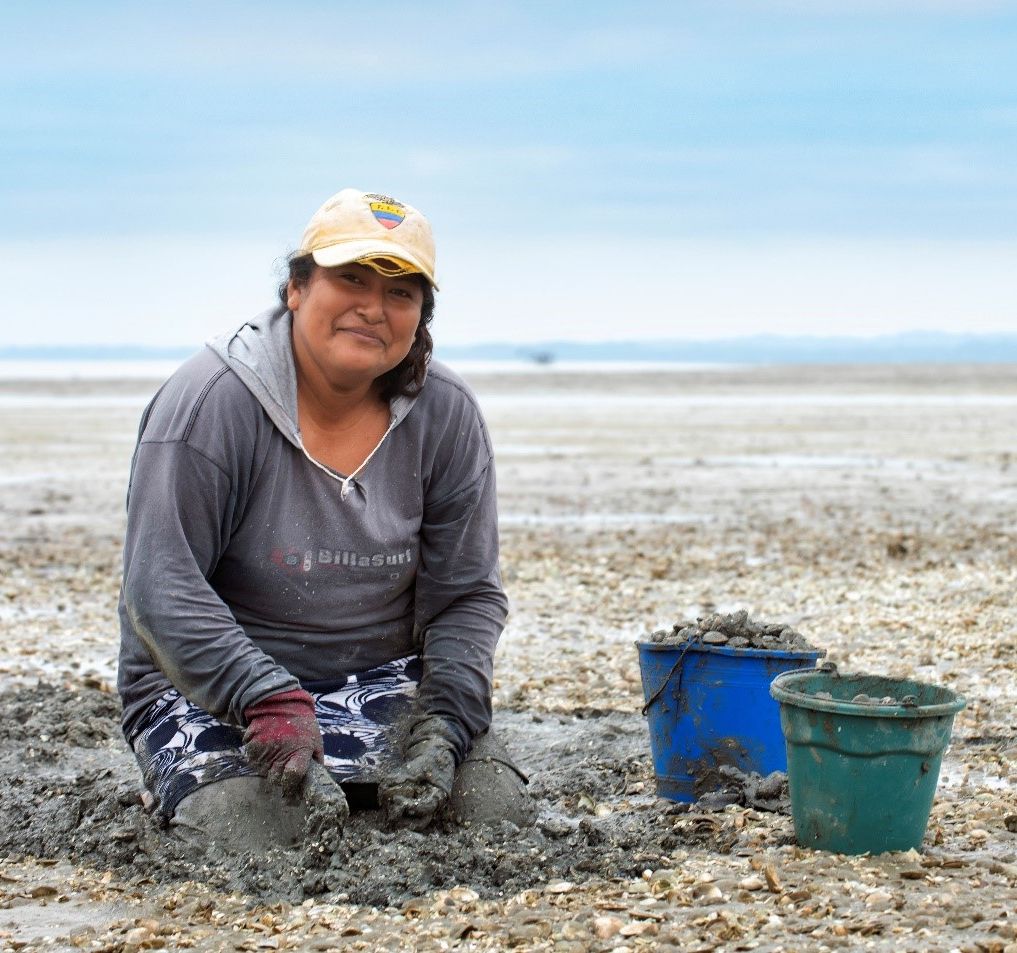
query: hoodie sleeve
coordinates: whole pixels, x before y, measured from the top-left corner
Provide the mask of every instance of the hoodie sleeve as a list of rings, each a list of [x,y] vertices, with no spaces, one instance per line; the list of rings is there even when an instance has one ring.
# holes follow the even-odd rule
[[[468,751],[473,737],[490,726],[494,652],[507,616],[507,601],[500,579],[495,470],[485,426],[471,400],[468,412],[454,429],[455,440],[445,442],[446,453],[438,468],[440,474],[426,496],[420,537],[421,559],[416,582],[416,622],[423,639],[422,651],[423,675],[417,699],[425,713],[443,716],[460,741],[458,753],[461,759]]]
[[[297,680],[252,643],[208,581],[227,545],[242,503],[244,472],[249,472],[254,454],[255,426],[222,418],[229,405],[222,392],[230,387],[214,378],[194,401],[172,388],[160,394],[146,413],[133,463],[129,490],[121,614],[125,638],[136,641],[171,684],[191,702],[230,723],[243,724],[243,708],[274,692],[297,686]],[[216,442],[203,435],[219,433]]]

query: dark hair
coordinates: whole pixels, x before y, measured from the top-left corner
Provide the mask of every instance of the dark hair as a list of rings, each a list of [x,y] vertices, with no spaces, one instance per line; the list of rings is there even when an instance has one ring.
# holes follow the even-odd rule
[[[433,343],[429,328],[434,316],[435,298],[432,286],[423,275],[412,275],[418,281],[423,293],[420,321],[411,347],[407,355],[399,365],[382,375],[377,380],[380,385],[380,397],[387,401],[398,396],[417,396],[424,382],[427,366],[432,355]],[[299,289],[308,284],[317,266],[311,254],[294,254],[288,257],[288,277],[278,286],[279,298],[284,307],[288,306],[288,286],[291,281]]]

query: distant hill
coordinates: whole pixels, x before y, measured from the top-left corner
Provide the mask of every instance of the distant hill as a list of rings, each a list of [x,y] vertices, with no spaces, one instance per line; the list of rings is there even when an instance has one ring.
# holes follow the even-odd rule
[[[463,346],[438,346],[436,355],[445,360],[526,361],[545,364],[560,361],[601,361],[766,364],[901,363],[1017,363],[1017,334],[956,334],[933,332],[911,332],[873,337],[806,337],[766,335],[699,341],[674,339],[604,342],[543,341],[526,344],[492,343]],[[170,360],[186,358],[196,348],[125,346],[0,347],[0,360]]]

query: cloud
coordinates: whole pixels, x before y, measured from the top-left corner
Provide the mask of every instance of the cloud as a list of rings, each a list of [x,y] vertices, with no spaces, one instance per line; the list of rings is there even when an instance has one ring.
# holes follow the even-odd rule
[[[6,314],[17,317],[3,323],[0,345],[53,345],[137,343],[154,346],[199,345],[213,334],[226,330],[272,304],[286,248],[263,242],[254,242],[242,235],[228,239],[120,238],[61,239],[0,244],[0,281],[12,290],[5,304]]]
[[[1017,241],[761,240],[726,241],[648,240],[631,231],[597,239],[532,238],[522,241],[462,235],[439,243],[439,271],[442,285],[433,332],[440,345],[495,341],[712,338],[764,332],[795,335],[876,334],[910,330],[1013,331],[1017,326]],[[142,344],[198,346],[212,335],[235,327],[273,302],[284,247],[236,236],[217,240],[146,239],[0,244],[0,281],[5,289],[5,311],[18,319],[3,322],[0,345]]]
[[[610,240],[579,242],[535,241],[525,246],[476,249],[462,244],[444,248],[443,285],[435,336],[446,343],[481,340],[531,341],[535,339],[606,340],[668,338],[710,338],[758,333],[825,335],[869,335],[911,330],[1013,331],[1017,326],[1017,242],[852,240],[640,241],[628,235]]]
[[[10,16],[5,41],[0,40],[0,73],[21,79],[49,75],[164,75],[184,69],[198,75],[246,74],[298,84],[311,96],[329,92],[327,83],[344,82],[361,87],[397,87],[409,81],[449,83],[467,79],[485,83],[504,79],[639,65],[676,53],[682,33],[664,5],[655,6],[655,23],[638,23],[609,7],[578,18],[567,8],[542,7],[534,11],[527,4],[454,2],[443,5],[439,15],[430,4],[388,3],[381,18],[377,7],[352,5],[228,3],[211,4],[180,0],[171,6],[120,2],[88,7],[69,3],[47,14],[45,30],[41,30],[38,12]]]
[[[438,145],[430,148],[411,148],[403,159],[414,173],[426,176],[441,176],[468,173],[475,183],[487,176],[496,168],[511,169],[523,176],[541,172],[556,171],[575,161],[577,157],[574,149],[555,145],[532,144],[528,145],[511,145],[503,147],[454,147]]]
[[[515,241],[546,235],[608,236],[635,228],[655,240],[716,236],[1013,236],[1017,234],[1013,30],[976,3],[970,16],[923,16],[911,4],[815,0],[802,13],[780,2],[581,4],[455,0],[447,4],[395,3],[384,9],[353,4],[238,2],[154,4],[115,1],[91,6],[58,0],[46,5],[9,4],[0,41],[0,238],[123,235],[297,235],[311,209],[342,185],[353,184],[397,194],[430,212],[446,235],[473,234],[477,210]]]
[[[989,125],[1011,129],[1017,127],[1017,105],[986,107],[977,111],[978,118]]]
[[[984,13],[1007,12],[1012,10],[1012,0],[739,0],[734,5],[751,12],[788,12],[815,15],[841,14],[855,16],[893,15],[903,13],[955,14],[967,17]]]

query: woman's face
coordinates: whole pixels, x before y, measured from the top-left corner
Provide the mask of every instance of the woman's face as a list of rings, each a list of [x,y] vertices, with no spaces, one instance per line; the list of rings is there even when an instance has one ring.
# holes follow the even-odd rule
[[[298,366],[303,372],[320,374],[333,386],[349,387],[373,380],[397,366],[409,353],[421,316],[423,291],[416,276],[386,277],[367,266],[355,263],[331,268],[316,267],[307,284],[299,288],[291,281],[288,287],[287,304],[293,315],[293,347]]]

